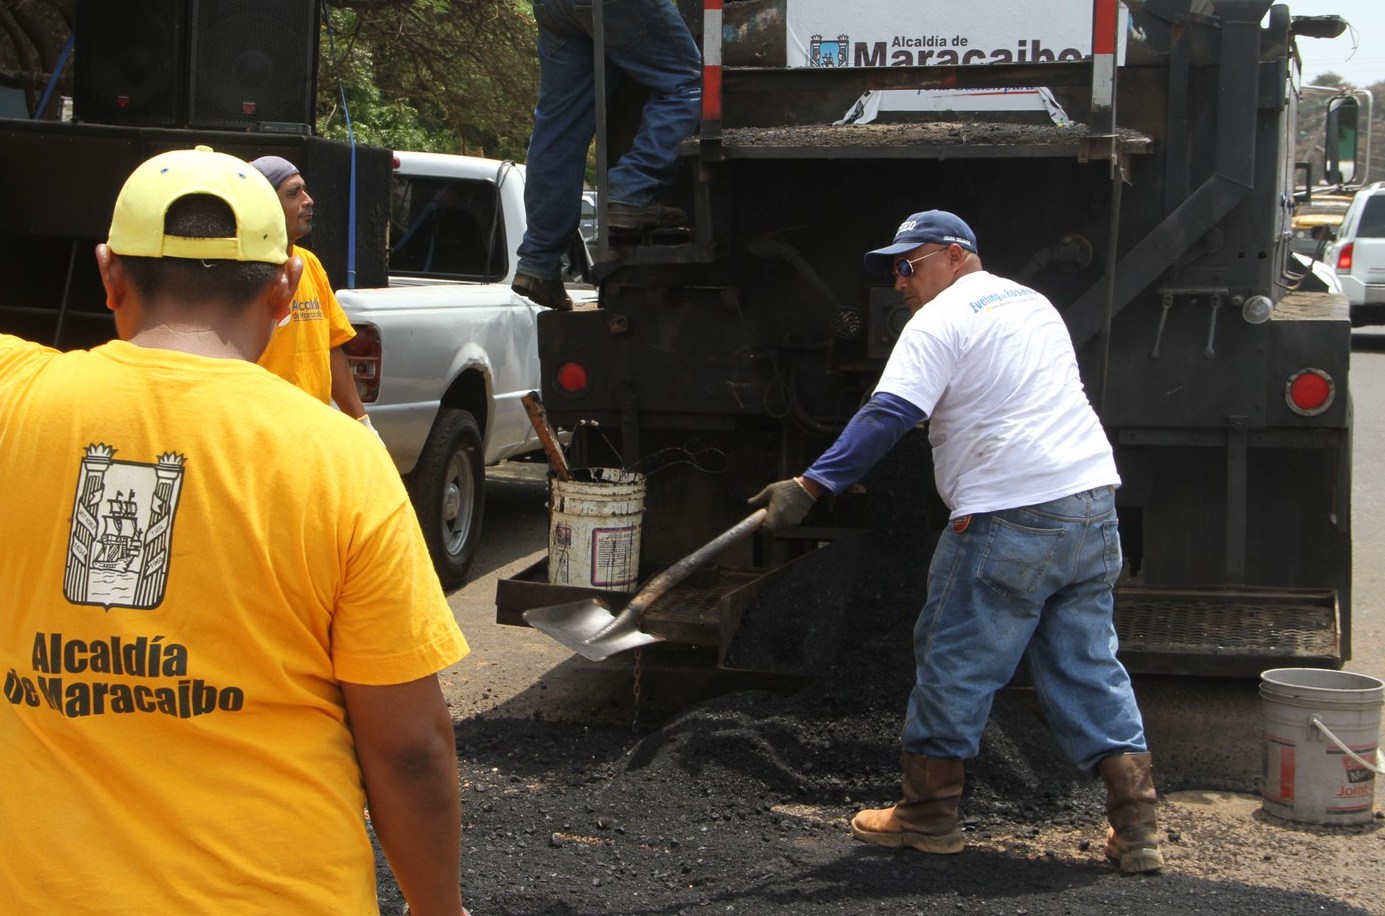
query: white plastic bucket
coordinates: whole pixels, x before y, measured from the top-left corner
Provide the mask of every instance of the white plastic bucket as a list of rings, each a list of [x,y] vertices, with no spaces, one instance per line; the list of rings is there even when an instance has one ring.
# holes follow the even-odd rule
[[[1385,773],[1378,748],[1381,711],[1385,698],[1385,681],[1366,675],[1325,669],[1283,668],[1262,671],[1260,689],[1266,750],[1261,810],[1287,820],[1319,824],[1352,824],[1372,821],[1376,773]]]
[[[582,468],[571,471],[572,480],[564,481],[550,475],[550,517],[548,583],[634,592],[638,581],[641,530],[646,482],[642,474],[610,468]]]

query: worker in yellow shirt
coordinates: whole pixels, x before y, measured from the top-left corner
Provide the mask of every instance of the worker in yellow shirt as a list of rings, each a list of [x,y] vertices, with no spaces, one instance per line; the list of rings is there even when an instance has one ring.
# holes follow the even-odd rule
[[[0,911],[7,913],[282,913],[294,916],[377,916],[376,862],[366,818],[411,909],[418,914],[465,916],[460,887],[461,814],[454,727],[437,675],[469,652],[432,567],[412,506],[393,463],[357,424],[253,364],[288,308],[300,279],[273,188],[242,160],[201,147],[161,153],[136,168],[123,185],[96,260],[118,337],[94,349],[63,352],[0,333],[0,472],[8,505],[0,519],[0,630],[0,820],[7,838],[0,864]]]
[[[335,402],[339,409],[375,431],[358,394],[342,345],[356,336],[335,295],[328,276],[317,256],[297,243],[313,230],[314,202],[297,167],[286,159],[273,155],[256,158],[251,164],[266,177],[276,191],[286,219],[290,255],[300,257],[304,264],[303,274],[292,303],[290,314],[276,329],[258,363],[326,403]]]

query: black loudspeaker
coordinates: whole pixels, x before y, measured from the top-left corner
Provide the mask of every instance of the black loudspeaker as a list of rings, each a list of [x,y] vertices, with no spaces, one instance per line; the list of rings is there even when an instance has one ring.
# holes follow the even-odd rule
[[[318,0],[192,0],[190,18],[188,101],[188,127],[202,128],[313,132],[318,50]]]
[[[183,123],[186,58],[186,0],[76,0],[75,13],[73,116],[77,121],[144,126],[178,126]]]

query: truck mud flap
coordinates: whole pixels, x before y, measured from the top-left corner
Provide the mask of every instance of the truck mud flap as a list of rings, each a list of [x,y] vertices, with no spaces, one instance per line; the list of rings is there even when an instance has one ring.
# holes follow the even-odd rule
[[[1333,591],[1298,590],[1210,589],[1201,590],[1118,587],[1115,596],[1115,622],[1119,640],[1119,658],[1132,673],[1233,677],[1257,677],[1261,671],[1276,667],[1314,667],[1337,668],[1345,661],[1337,598]]]

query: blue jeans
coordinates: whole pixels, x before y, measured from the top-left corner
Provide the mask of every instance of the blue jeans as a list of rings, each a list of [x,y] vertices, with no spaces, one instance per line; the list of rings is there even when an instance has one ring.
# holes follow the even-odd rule
[[[1089,774],[1109,754],[1146,752],[1143,724],[1127,672],[1117,659],[1112,590],[1121,567],[1121,551],[1112,490],[1103,487],[1037,505],[955,519],[944,531],[931,561],[927,601],[915,627],[916,682],[909,701],[903,740],[905,752],[937,758],[966,759],[976,757],[995,693],[1011,680],[1023,656],[1027,658],[1037,696],[1054,737],[1071,761]]]
[[[594,56],[591,0],[534,0],[540,63],[540,88],[528,154],[525,194],[528,227],[519,249],[519,271],[544,280],[559,277],[562,256],[577,229],[587,152],[595,132]],[[623,73],[650,90],[633,146],[608,172],[609,199],[637,206],[649,204],[671,175],[681,142],[697,129],[701,107],[701,55],[673,0],[605,0],[603,14],[607,84],[609,89]]]

